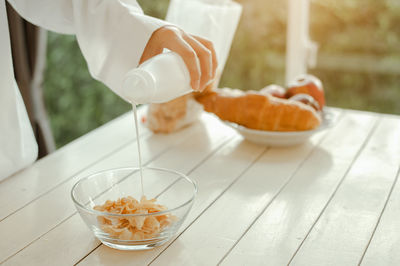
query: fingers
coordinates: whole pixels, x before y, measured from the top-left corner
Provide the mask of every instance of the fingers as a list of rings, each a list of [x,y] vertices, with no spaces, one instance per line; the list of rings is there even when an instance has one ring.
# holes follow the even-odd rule
[[[213,70],[212,55],[210,50],[201,43],[192,37],[188,35],[184,35],[183,37],[185,40],[194,50],[195,51],[200,63],[201,76],[200,81],[200,86],[199,90],[202,91],[213,77]]]
[[[149,59],[163,52],[163,49],[166,48],[180,55],[187,67],[191,78],[191,86],[193,90],[201,91],[215,78],[217,63],[217,58],[212,42],[197,36],[191,36],[174,26],[164,26],[155,31],[150,38],[144,50],[139,63],[140,64]]]
[[[164,48],[168,48],[166,46],[176,41],[176,36],[181,36],[182,32],[179,28],[172,26],[169,25],[162,27],[153,32],[146,45],[139,61],[139,65],[151,58],[163,52]]]
[[[159,43],[157,40],[157,37],[159,33],[160,29],[158,30],[156,30],[149,39],[146,45],[139,61],[139,65],[146,61],[147,60],[163,52],[163,48]]]
[[[139,61],[139,65],[146,61],[147,60],[161,53],[162,53],[163,49],[162,47],[158,47],[153,45],[152,46],[150,42],[150,45],[147,45],[145,48]]]
[[[171,44],[173,45],[168,45],[166,48],[180,55],[187,67],[190,74],[191,80],[191,85],[192,89],[197,91],[202,89],[201,88],[201,69],[199,59],[197,55],[195,50],[181,37],[180,36],[180,40],[173,43]]]
[[[218,64],[216,53],[212,42],[203,38],[202,38],[198,36],[191,36],[194,38],[202,44],[211,52],[212,58],[212,79],[214,79],[216,74],[216,71]]]
[[[139,65],[140,64],[149,59],[163,52],[164,48],[166,48],[180,55],[186,65],[190,75],[191,79],[191,86],[193,90],[200,90],[200,84],[201,72],[199,60],[195,51],[182,37],[183,31],[176,27],[172,26],[165,26],[156,30],[152,35],[147,43],[145,48],[139,61]]]

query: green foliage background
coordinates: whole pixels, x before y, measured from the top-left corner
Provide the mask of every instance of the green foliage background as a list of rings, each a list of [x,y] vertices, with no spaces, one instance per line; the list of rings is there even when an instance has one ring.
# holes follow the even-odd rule
[[[310,37],[320,45],[318,67],[309,71],[323,80],[329,105],[347,108],[389,113],[400,114],[400,26],[400,0],[312,0],[310,15]],[[130,106],[119,98],[101,83],[92,79],[88,72],[86,64],[81,54],[75,37],[49,33],[48,41],[47,65],[44,83],[44,96],[57,146],[59,147],[129,110]],[[221,81],[220,85],[234,88],[259,90],[266,85],[273,83],[284,85],[287,6],[286,1],[264,0],[239,0],[243,7],[243,13]],[[168,0],[139,1],[146,14],[164,19],[168,5]],[[347,58],[368,58],[360,63],[360,68],[349,70],[346,63]],[[337,58],[345,61],[341,64],[329,64]],[[380,70],[383,63],[390,71]]]

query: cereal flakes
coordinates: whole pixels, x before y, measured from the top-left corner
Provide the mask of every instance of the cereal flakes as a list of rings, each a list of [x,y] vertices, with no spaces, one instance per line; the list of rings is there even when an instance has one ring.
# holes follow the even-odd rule
[[[98,216],[97,218],[101,229],[112,237],[121,239],[122,240],[139,240],[150,239],[158,236],[161,231],[174,222],[177,218],[170,214],[163,214],[161,215],[139,216],[124,217],[112,216]],[[103,205],[97,205],[92,208],[95,210],[112,214],[144,214],[155,213],[167,210],[165,206],[156,203],[156,199],[151,199],[149,200],[143,195],[140,201],[141,202],[130,196],[117,199],[116,201],[107,200]]]

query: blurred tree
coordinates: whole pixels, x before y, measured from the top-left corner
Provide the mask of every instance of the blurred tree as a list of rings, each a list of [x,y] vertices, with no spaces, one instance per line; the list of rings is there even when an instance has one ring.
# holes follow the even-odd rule
[[[312,0],[310,14],[311,34],[312,39],[318,42],[320,47],[317,67],[310,72],[319,76],[324,83],[329,104],[340,107],[390,113],[400,114],[400,105],[398,101],[400,97],[400,26],[400,2],[390,0],[382,1],[366,0],[362,1],[358,0],[339,1],[329,0]]]
[[[49,33],[48,38],[48,44],[47,65],[45,73],[44,88],[44,94],[46,105],[50,118],[51,125],[57,146],[59,147],[92,130],[100,125],[129,110],[129,105],[124,102],[101,83],[92,79],[88,71],[86,63],[81,54],[74,36],[64,36],[53,33]]]

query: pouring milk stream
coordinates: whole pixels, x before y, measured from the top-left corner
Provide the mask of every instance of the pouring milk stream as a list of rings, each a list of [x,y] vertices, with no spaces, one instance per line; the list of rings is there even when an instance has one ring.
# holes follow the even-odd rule
[[[155,103],[160,103],[169,101],[180,96],[184,95],[193,91],[190,85],[190,74],[182,58],[177,54],[173,52],[167,52],[156,56],[146,61],[137,68],[133,69],[126,74],[122,87],[123,95],[127,100],[131,102],[133,108],[136,132],[136,136],[138,149],[139,164],[141,179],[142,196],[144,195],[143,182],[142,162],[139,135],[137,112],[136,108],[138,104]]]

